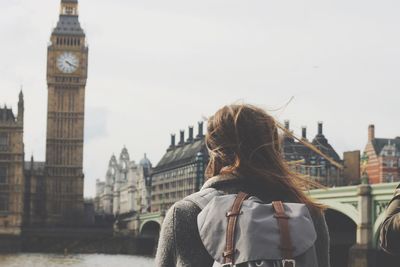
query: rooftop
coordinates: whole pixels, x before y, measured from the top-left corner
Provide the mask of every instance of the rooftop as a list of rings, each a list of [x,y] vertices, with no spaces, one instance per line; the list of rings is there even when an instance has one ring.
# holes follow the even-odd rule
[[[15,122],[15,117],[13,112],[11,108],[7,108],[6,105],[4,108],[0,108],[0,122]]]

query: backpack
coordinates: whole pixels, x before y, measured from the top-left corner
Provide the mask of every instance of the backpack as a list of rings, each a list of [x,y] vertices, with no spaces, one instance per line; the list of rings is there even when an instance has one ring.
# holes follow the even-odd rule
[[[318,267],[316,252],[314,244],[316,240],[316,231],[309,211],[305,204],[297,203],[285,203],[278,201],[274,201],[270,204],[264,203],[259,199],[242,192],[235,194],[225,194],[212,188],[207,188],[185,198],[198,206],[201,210],[197,218],[197,224],[200,237],[205,248],[215,261],[213,267],[229,267],[233,266],[240,267]]]

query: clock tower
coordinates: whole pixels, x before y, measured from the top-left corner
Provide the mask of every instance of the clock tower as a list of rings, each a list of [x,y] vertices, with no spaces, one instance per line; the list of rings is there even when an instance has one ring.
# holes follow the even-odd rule
[[[45,196],[46,210],[46,224],[64,226],[80,224],[83,213],[83,184],[84,180],[83,171],[84,117],[85,88],[88,68],[88,48],[85,41],[85,34],[80,25],[78,17],[78,0],[61,0],[59,20],[51,35],[47,58],[47,73],[48,95],[47,120],[46,155],[45,171],[46,175],[46,192]]]

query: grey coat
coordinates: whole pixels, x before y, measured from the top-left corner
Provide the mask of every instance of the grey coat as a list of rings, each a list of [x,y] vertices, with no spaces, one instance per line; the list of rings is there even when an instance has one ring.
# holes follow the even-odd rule
[[[387,252],[394,255],[400,256],[400,184],[396,189],[393,199],[390,202],[386,211],[386,217],[381,227],[380,238],[380,244],[383,249]]]
[[[197,216],[201,210],[193,202],[184,199],[175,203],[168,211],[164,220],[161,230],[156,257],[156,267],[211,267],[214,261],[204,247],[200,238],[197,227]],[[230,176],[217,176],[209,179],[204,185],[202,189],[212,187],[227,193],[236,193],[243,191],[256,196],[267,203],[273,200],[281,200],[285,201],[285,199],[272,199],[265,196],[265,192],[261,192],[256,186],[250,186],[241,179]],[[319,267],[329,267],[329,236],[326,223],[323,215],[311,213],[317,234],[317,238],[315,246],[317,251],[318,263]]]

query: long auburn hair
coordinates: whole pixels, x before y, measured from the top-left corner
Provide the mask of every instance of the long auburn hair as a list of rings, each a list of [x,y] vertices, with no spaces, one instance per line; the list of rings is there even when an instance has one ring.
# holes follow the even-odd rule
[[[237,173],[249,182],[254,183],[259,187],[267,192],[273,192],[274,196],[278,196],[285,200],[302,203],[306,204],[314,210],[321,211],[325,207],[315,202],[302,191],[311,188],[315,183],[291,171],[282,154],[281,141],[275,119],[262,109],[252,105],[246,104],[233,104],[221,108],[212,116],[208,120],[206,139],[206,144],[209,151],[210,159],[206,171],[207,178],[222,174]]]

